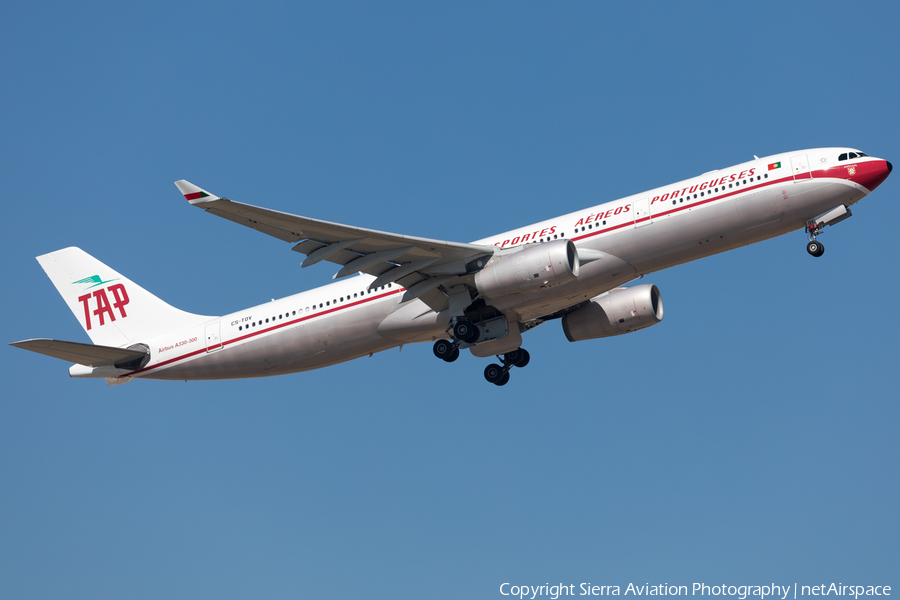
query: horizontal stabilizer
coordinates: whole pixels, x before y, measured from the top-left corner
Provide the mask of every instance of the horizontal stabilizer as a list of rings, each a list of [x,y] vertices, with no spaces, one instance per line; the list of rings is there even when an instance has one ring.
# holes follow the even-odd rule
[[[49,339],[32,339],[9,344],[13,346],[60,359],[91,367],[139,362],[149,355],[149,351],[138,350]]]

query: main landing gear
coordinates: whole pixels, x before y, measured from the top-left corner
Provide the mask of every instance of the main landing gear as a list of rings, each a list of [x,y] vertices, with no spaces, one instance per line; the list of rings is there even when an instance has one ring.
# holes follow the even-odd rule
[[[448,340],[439,340],[434,343],[433,350],[436,357],[450,363],[458,359],[460,352],[457,344]]]
[[[822,229],[822,226],[813,221],[807,223],[806,229],[808,234],[809,241],[807,245],[807,252],[814,257],[821,257],[824,253],[824,245],[816,239],[817,234],[821,233]]]
[[[433,352],[436,357],[447,362],[454,362],[459,358],[460,352],[459,346],[462,342],[466,347],[473,342],[478,339],[479,332],[477,326],[466,320],[460,320],[453,328],[455,340],[438,340],[434,343]],[[509,371],[513,367],[524,368],[530,361],[530,355],[526,350],[519,348],[498,357],[502,364],[489,364],[484,371],[485,380],[499,386],[505,385],[510,379]]]
[[[530,354],[525,350],[520,348],[499,357],[503,365],[491,364],[486,367],[484,371],[485,380],[498,386],[502,386],[509,382],[510,376],[509,372],[512,367],[525,367],[530,361]]]
[[[439,340],[435,342],[433,349],[435,356],[447,362],[453,362],[459,358],[459,344],[462,342],[469,344],[473,343],[478,339],[480,332],[477,326],[465,319],[460,319],[453,325],[453,335],[456,341],[444,340]]]

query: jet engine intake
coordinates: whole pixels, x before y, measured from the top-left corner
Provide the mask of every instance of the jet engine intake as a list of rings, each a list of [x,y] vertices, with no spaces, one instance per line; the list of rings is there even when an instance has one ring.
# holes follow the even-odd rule
[[[541,243],[505,255],[499,254],[492,257],[485,268],[475,274],[475,285],[482,297],[494,297],[531,292],[549,288],[574,280],[579,274],[580,263],[574,243],[570,240],[559,239],[551,242]]]
[[[659,323],[663,318],[663,305],[658,288],[651,284],[615,289],[591,299],[589,303],[562,318],[562,326],[566,336],[570,342],[614,336],[639,330]]]

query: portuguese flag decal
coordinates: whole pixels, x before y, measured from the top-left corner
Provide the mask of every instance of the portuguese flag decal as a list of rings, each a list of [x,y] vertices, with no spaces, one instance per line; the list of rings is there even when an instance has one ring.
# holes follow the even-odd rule
[[[776,169],[781,168],[781,162],[775,162],[777,163],[772,163],[768,165],[768,170],[770,171]]]
[[[189,201],[202,198],[207,197],[210,195],[206,193],[201,191],[199,192],[189,194],[185,194],[185,198]]]

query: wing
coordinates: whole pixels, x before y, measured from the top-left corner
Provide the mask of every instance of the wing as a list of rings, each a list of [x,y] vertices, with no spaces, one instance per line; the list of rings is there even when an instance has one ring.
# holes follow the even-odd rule
[[[433,308],[444,307],[447,298],[439,299],[434,295],[438,287],[480,269],[478,262],[492,255],[495,247],[451,242],[395,234],[323,221],[241,203],[218,197],[184,180],[174,183],[189,202],[207,212],[296,245],[291,249],[306,256],[300,266],[307,267],[325,260],[342,266],[333,279],[361,272],[375,276],[371,288],[395,282],[407,289],[404,300],[420,297]]]

